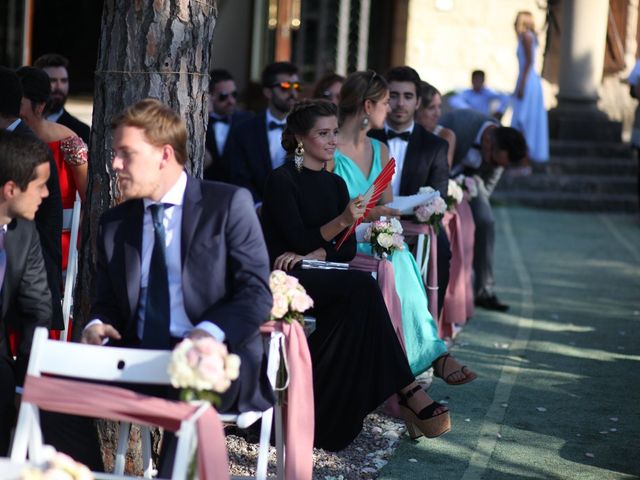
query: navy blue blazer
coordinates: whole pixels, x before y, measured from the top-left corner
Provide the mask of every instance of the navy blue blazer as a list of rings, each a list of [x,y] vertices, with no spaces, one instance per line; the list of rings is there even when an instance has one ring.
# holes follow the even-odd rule
[[[267,250],[251,197],[246,190],[215,182],[203,181],[188,177],[183,206],[181,236],[182,283],[185,310],[190,321],[195,325],[205,320],[213,322],[224,331],[229,350],[241,357],[240,379],[231,387],[237,389],[238,409],[243,411],[267,408],[273,402],[273,393],[263,370],[267,364],[259,327],[268,320],[273,301],[267,280],[270,272]],[[138,344],[136,312],[140,293],[142,232],[144,209],[143,200],[130,200],[104,213],[101,217],[97,242],[97,271],[90,318],[97,318],[114,326],[122,334],[122,340],[115,345],[134,346]]]
[[[231,117],[229,124],[230,129],[222,152],[218,152],[213,119],[209,116],[206,135],[205,147],[210,154],[212,159],[211,165],[203,171],[203,179],[208,180],[219,181],[227,183],[231,181],[231,160],[229,154],[229,138],[233,127],[253,117],[254,113],[245,111],[236,111]]]
[[[252,194],[255,202],[261,202],[264,192],[264,187],[268,174],[273,170],[272,165],[266,123],[266,111],[265,111],[231,129],[227,142],[228,146],[231,166],[231,183],[248,189]]]

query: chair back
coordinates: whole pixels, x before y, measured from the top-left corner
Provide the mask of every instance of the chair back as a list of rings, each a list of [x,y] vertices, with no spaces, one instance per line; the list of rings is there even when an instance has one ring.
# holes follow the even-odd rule
[[[77,243],[80,223],[81,201],[78,193],[76,191],[76,198],[74,204],[73,209],[65,209],[63,212],[63,231],[70,231],[70,237],[67,268],[64,278],[64,288],[62,309],[63,313],[64,331],[61,336],[61,340],[65,341],[68,340],[69,326],[73,304],[73,294],[78,268],[78,254]]]

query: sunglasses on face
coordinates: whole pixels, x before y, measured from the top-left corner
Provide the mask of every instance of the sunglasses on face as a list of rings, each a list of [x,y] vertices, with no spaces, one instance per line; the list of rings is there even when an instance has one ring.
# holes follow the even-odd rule
[[[218,101],[226,101],[230,96],[234,98],[234,99],[237,98],[238,94],[237,91],[231,91],[233,92],[225,93],[219,93],[218,96]]]
[[[301,87],[301,86],[299,82],[291,82],[285,81],[283,82],[275,83],[271,85],[271,88],[279,88],[284,91],[288,91],[292,90],[299,91]]]

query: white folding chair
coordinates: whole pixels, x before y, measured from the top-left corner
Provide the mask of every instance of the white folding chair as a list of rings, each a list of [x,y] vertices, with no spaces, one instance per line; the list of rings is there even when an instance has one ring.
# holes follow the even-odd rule
[[[81,380],[141,384],[151,384],[168,385],[170,382],[167,370],[171,352],[167,351],[106,347],[56,341],[48,339],[48,331],[44,328],[37,328],[34,335],[27,374],[34,376],[51,375]],[[43,450],[43,441],[39,417],[39,409],[37,405],[23,401],[21,405],[11,452],[11,460],[15,462],[24,462],[28,458],[38,463],[42,460]],[[185,420],[182,425],[171,479],[186,479],[191,450],[195,447],[196,437],[191,421]],[[145,476],[151,476],[151,449],[148,436],[145,450]],[[95,478],[123,478],[124,462],[120,461],[122,466],[113,476],[102,472],[94,472]],[[118,454],[123,460],[127,442],[121,436],[118,447]]]
[[[63,314],[64,330],[61,334],[60,340],[67,341],[71,312],[73,305],[73,293],[75,286],[75,282],[78,270],[78,255],[77,242],[80,223],[81,201],[78,193],[76,191],[76,197],[73,208],[63,210],[63,222],[62,231],[70,231],[70,238],[67,268],[64,278],[64,290],[62,308]]]
[[[276,464],[277,480],[284,480],[284,460],[285,452],[283,438],[282,404],[277,390],[285,390],[287,385],[277,387],[277,379],[282,360],[286,365],[285,344],[285,338],[283,332],[273,331],[269,336],[265,336],[265,346],[268,352],[267,369],[267,375],[272,386],[276,392],[276,405],[264,411],[251,411],[238,414],[231,413],[219,414],[220,419],[223,423],[234,424],[243,429],[248,428],[261,418],[262,420],[255,480],[267,480],[267,474],[269,450],[272,426],[275,412]],[[114,471],[120,474],[124,471],[126,455],[126,447],[131,424],[127,422],[120,422],[118,445]],[[145,478],[152,478],[153,469],[151,463],[151,436],[150,429],[146,426],[141,426],[142,452],[145,465]]]

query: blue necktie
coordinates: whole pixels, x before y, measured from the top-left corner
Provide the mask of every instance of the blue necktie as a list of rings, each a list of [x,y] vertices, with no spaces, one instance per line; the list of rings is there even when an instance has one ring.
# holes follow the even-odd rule
[[[167,266],[165,256],[165,232],[163,223],[165,204],[150,204],[149,208],[152,216],[154,229],[154,241],[149,271],[143,333],[141,344],[142,348],[155,349],[170,349],[170,301]]]

